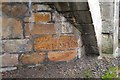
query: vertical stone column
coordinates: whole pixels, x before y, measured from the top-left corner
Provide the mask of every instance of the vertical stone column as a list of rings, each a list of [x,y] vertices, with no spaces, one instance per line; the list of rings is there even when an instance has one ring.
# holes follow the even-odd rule
[[[101,12],[102,16],[101,14],[102,18],[102,44],[101,42],[102,46],[102,55],[105,54],[109,55],[107,54],[113,54],[113,40],[114,26],[114,3],[112,2],[100,2]]]
[[[120,53],[117,51],[119,50],[118,43],[118,37],[119,23],[119,0],[115,0],[114,5],[114,35],[113,33],[114,37],[113,48],[113,53],[114,57],[116,57],[120,56]]]

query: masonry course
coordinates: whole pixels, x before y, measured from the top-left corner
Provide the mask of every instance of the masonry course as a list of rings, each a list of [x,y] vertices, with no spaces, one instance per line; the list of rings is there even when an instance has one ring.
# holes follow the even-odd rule
[[[11,66],[17,66],[21,64],[25,65],[32,64],[37,64],[44,63],[46,60],[54,62],[69,61],[76,59],[76,58],[78,54],[78,48],[84,49],[80,46],[80,48],[79,45],[82,45],[81,37],[78,36],[82,36],[81,35],[74,33],[75,29],[73,25],[67,21],[65,17],[57,12],[57,11],[49,7],[49,5],[39,4],[37,4],[35,3],[30,6],[26,3],[3,3],[2,10],[2,15],[3,13],[2,20],[2,42],[1,44],[2,48],[1,57],[3,57],[3,63],[2,67]],[[79,53],[80,54],[81,54],[80,50]]]

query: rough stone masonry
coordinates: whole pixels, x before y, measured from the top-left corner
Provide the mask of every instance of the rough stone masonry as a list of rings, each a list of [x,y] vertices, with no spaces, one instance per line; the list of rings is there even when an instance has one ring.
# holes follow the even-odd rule
[[[90,7],[87,2],[83,3],[79,2],[79,3],[74,2],[74,3],[43,3],[37,2],[30,4],[28,3],[30,2],[3,2],[1,8],[0,12],[2,12],[2,15],[0,15],[0,19],[1,19],[0,23],[2,24],[1,29],[2,29],[0,35],[1,39],[0,42],[0,46],[2,46],[0,54],[0,58],[2,58],[2,64],[0,67],[7,67],[23,65],[30,65],[43,63],[50,62],[68,62],[76,59],[82,57],[82,55],[86,53],[91,55],[94,54],[99,55],[100,53],[111,54],[113,53],[113,46],[114,48],[113,40],[113,36],[118,37],[113,34],[113,29],[115,25],[113,24],[114,18],[114,3],[100,3],[101,10],[102,26],[102,32],[96,31],[100,26],[96,25],[95,27],[94,22],[93,15],[90,10]],[[98,40],[102,38],[102,41]],[[116,38],[114,40],[116,43]],[[98,45],[99,42],[102,43]],[[116,33],[117,35],[117,30]],[[99,48],[102,47],[101,49]]]
[[[65,17],[64,17],[55,10],[51,8],[46,4],[42,3],[33,3],[30,5],[27,3],[18,3],[12,2],[10,3],[2,3],[2,16],[0,16],[2,19],[2,35],[1,33],[2,39],[0,44],[2,47],[0,55],[0,56],[2,59],[2,63],[1,67],[24,65],[41,64],[39,63],[50,62],[55,62],[68,61],[76,59],[78,57],[76,56],[81,57],[81,54],[84,53],[84,47],[82,43],[81,37],[81,33],[70,23],[67,21]]]

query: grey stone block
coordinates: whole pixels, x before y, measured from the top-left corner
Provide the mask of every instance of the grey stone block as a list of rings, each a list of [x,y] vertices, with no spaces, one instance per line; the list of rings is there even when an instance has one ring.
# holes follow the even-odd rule
[[[16,52],[14,53],[18,52],[16,53],[28,51],[32,51],[32,44],[30,40],[28,39],[18,39],[16,40],[3,40],[2,45],[3,52],[13,53]]]
[[[111,0],[111,2],[100,2],[100,4],[101,6],[106,5],[111,6],[109,5],[113,5],[113,1],[115,0]]]
[[[53,24],[57,27],[56,28],[58,34],[65,33],[73,33],[73,25],[68,22],[60,22]]]
[[[52,21],[57,22],[62,22],[66,21],[66,19],[63,15],[56,12],[52,14]]]
[[[57,10],[62,12],[63,11],[70,11],[83,10],[89,10],[89,7],[87,2],[59,2],[54,4],[57,9]]]
[[[87,2],[73,2],[75,3],[70,2],[69,5],[70,3],[70,8],[72,11],[81,10],[89,10],[89,7]]]
[[[60,25],[62,26],[61,28],[62,30],[61,29],[62,33],[73,33],[73,25],[68,22],[62,22],[64,23]]]
[[[103,34],[102,37],[102,53],[105,54],[113,54],[113,40],[111,35],[107,34]]]
[[[112,21],[102,21],[102,32],[105,33],[109,33],[113,31],[114,26]]]
[[[16,67],[6,67],[4,68],[0,68],[0,72],[4,72],[16,70],[18,68]]]
[[[74,17],[70,18],[66,18],[68,21],[69,22],[74,25],[76,22]]]
[[[97,40],[95,35],[82,35],[83,43],[85,45],[97,46]]]
[[[75,11],[74,13],[76,21],[81,24],[89,24],[93,23],[90,11]]]
[[[102,4],[101,9],[102,20],[112,20],[114,17],[114,10],[112,5],[103,5]]]
[[[51,10],[50,6],[46,5],[37,4],[33,4],[32,6],[32,10],[35,11],[39,11],[46,10],[50,11]]]
[[[62,13],[64,17],[68,18],[72,18],[74,16],[73,12],[64,12],[66,13]]]
[[[18,63],[18,56],[20,55],[16,54],[12,54],[6,53],[2,55],[0,55],[0,59],[2,59],[1,63],[2,63],[0,66],[0,67],[13,66],[17,65]]]
[[[85,49],[86,55],[93,55],[91,54],[96,55],[94,54],[99,55],[99,52],[98,47],[94,46],[85,46]]]
[[[80,33],[85,34],[95,35],[95,30],[93,25],[91,24],[83,24],[79,26],[83,27],[82,28],[82,32]]]
[[[58,11],[69,11],[70,10],[69,3],[67,2],[58,2],[54,3],[54,4]]]
[[[82,32],[82,28],[80,24],[74,24],[74,25],[76,28],[77,29],[81,32]]]
[[[118,39],[120,39],[120,29],[119,27]]]

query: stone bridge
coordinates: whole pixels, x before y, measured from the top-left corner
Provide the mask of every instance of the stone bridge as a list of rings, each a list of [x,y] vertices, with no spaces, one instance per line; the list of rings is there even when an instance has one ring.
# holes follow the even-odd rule
[[[6,67],[24,65],[32,65],[49,62],[62,62],[66,61],[68,62],[77,59],[81,58],[84,55],[96,55],[101,57],[104,56],[117,57],[119,56],[119,52],[118,52],[120,45],[118,47],[118,20],[119,6],[118,2],[114,1],[115,2],[98,2],[98,0],[95,0],[92,2],[89,0],[86,2],[17,2],[19,3],[13,2],[2,2],[0,12],[1,12],[0,17],[1,21],[0,22],[2,24],[0,28],[1,28],[0,39],[1,37],[0,43],[1,47],[0,58],[2,59],[2,63],[1,67]]]

